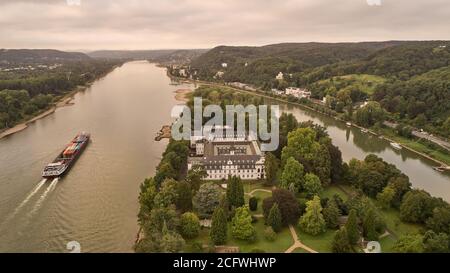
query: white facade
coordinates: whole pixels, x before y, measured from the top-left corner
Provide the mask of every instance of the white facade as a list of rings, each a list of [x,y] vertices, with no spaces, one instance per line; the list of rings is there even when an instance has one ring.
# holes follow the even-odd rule
[[[288,95],[291,95],[297,98],[310,98],[311,94],[311,92],[310,92],[305,89],[298,88],[294,87],[288,87],[285,92],[287,96]]]
[[[282,72],[279,72],[277,76],[276,75],[276,80],[283,80],[284,78],[284,76]]]

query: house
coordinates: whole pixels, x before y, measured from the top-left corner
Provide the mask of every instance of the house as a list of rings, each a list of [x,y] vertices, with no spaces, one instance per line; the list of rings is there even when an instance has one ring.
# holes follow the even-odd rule
[[[274,88],[270,90],[272,91],[271,92],[276,95],[279,95],[280,96],[285,94],[285,91],[281,90],[279,90]]]
[[[308,90],[295,87],[288,87],[285,92],[287,96],[288,95],[291,95],[297,98],[307,98],[309,99],[311,95],[311,91],[310,93]]]
[[[277,76],[276,75],[276,80],[283,80],[284,78],[284,76],[282,72],[279,72]]]
[[[187,74],[186,69],[179,69],[179,76],[183,77],[187,77]]]
[[[222,68],[227,68],[228,64],[227,63],[223,63],[221,64]]]
[[[260,149],[258,141],[250,134],[244,135],[238,135],[235,133],[230,135],[226,131],[218,133],[211,133],[206,136],[199,136],[193,135],[190,142],[191,154],[188,158],[188,171],[195,166],[202,166],[205,170],[207,174],[206,180],[220,180],[235,176],[239,177],[244,180],[250,180],[263,179],[265,176],[265,169],[264,165],[265,159],[264,153]]]
[[[214,79],[217,79],[222,78],[225,73],[226,72],[220,71],[219,71],[215,74]]]

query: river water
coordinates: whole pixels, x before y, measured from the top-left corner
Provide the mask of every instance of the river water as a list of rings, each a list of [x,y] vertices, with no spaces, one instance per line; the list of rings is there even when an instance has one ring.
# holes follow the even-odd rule
[[[91,87],[75,96],[74,105],[57,109],[56,113],[38,121],[22,132],[0,140],[0,252],[67,252],[66,244],[72,240],[80,243],[82,252],[131,252],[138,229],[137,222],[139,184],[147,177],[153,175],[155,167],[158,163],[168,141],[154,142],[155,133],[163,126],[171,122],[170,113],[172,106],[178,104],[174,97],[174,90],[181,88],[190,88],[188,85],[174,86],[166,75],[165,70],[147,62],[131,62],[117,68],[102,79],[95,82]],[[53,160],[68,142],[80,131],[89,131],[92,135],[92,141],[66,177],[58,181],[41,183],[40,175],[44,166]]]
[[[130,62],[115,70],[83,92],[78,93],[74,99],[75,105],[57,109],[56,113],[38,121],[22,132],[0,140],[0,252],[67,252],[67,242],[76,241],[80,243],[82,252],[131,252],[138,228],[137,222],[139,183],[152,174],[168,141],[154,142],[154,136],[162,125],[171,123],[170,110],[178,103],[174,98],[174,90],[182,88],[193,88],[189,85],[174,86],[166,75],[165,70],[147,62]],[[432,194],[450,200],[450,178],[431,169],[433,163],[407,151],[394,151],[386,141],[362,133],[354,128],[349,128],[331,118],[286,104],[280,104],[281,110],[292,113],[300,120],[311,120],[327,127],[334,143],[339,146],[346,161],[354,157],[362,159],[368,153],[374,153],[397,166],[410,177],[415,187],[424,188]],[[67,176],[58,181],[43,181],[40,176],[43,167],[54,158],[79,131],[90,131],[93,140]]]

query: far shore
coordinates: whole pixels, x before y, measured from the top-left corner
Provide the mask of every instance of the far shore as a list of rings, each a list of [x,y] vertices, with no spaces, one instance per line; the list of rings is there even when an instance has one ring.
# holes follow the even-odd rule
[[[48,109],[41,113],[29,119],[18,124],[11,128],[7,129],[0,133],[0,139],[14,134],[22,131],[28,127],[28,126],[36,121],[48,116],[54,113],[57,108],[69,106],[75,104],[72,102],[75,95],[77,93],[84,90],[90,86],[88,85],[86,86],[80,86],[75,89],[64,96]]]

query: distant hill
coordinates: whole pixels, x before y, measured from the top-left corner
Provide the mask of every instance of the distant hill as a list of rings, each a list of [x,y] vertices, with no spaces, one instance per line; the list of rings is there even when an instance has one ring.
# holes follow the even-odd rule
[[[106,50],[96,51],[88,53],[89,56],[93,58],[120,59],[144,60],[148,60],[162,62],[188,62],[206,52],[208,50],[200,49],[168,49],[166,50],[133,50],[129,51],[125,50]]]
[[[218,71],[224,70],[223,80],[227,81],[237,81],[255,84],[261,87],[271,81],[280,72],[291,74],[300,78],[298,85],[306,85],[316,81],[329,78],[334,76],[358,73],[372,74],[386,76],[410,77],[434,69],[448,65],[448,52],[450,45],[448,41],[387,41],[385,42],[336,43],[293,43],[277,44],[259,47],[242,47],[220,46],[211,50],[192,61],[191,66],[197,70],[200,78],[211,80]],[[222,68],[222,63],[227,63],[227,69]]]
[[[91,58],[84,53],[74,52],[66,52],[57,50],[47,49],[0,49],[0,62],[19,62],[23,63],[44,62],[67,61],[89,60]]]

